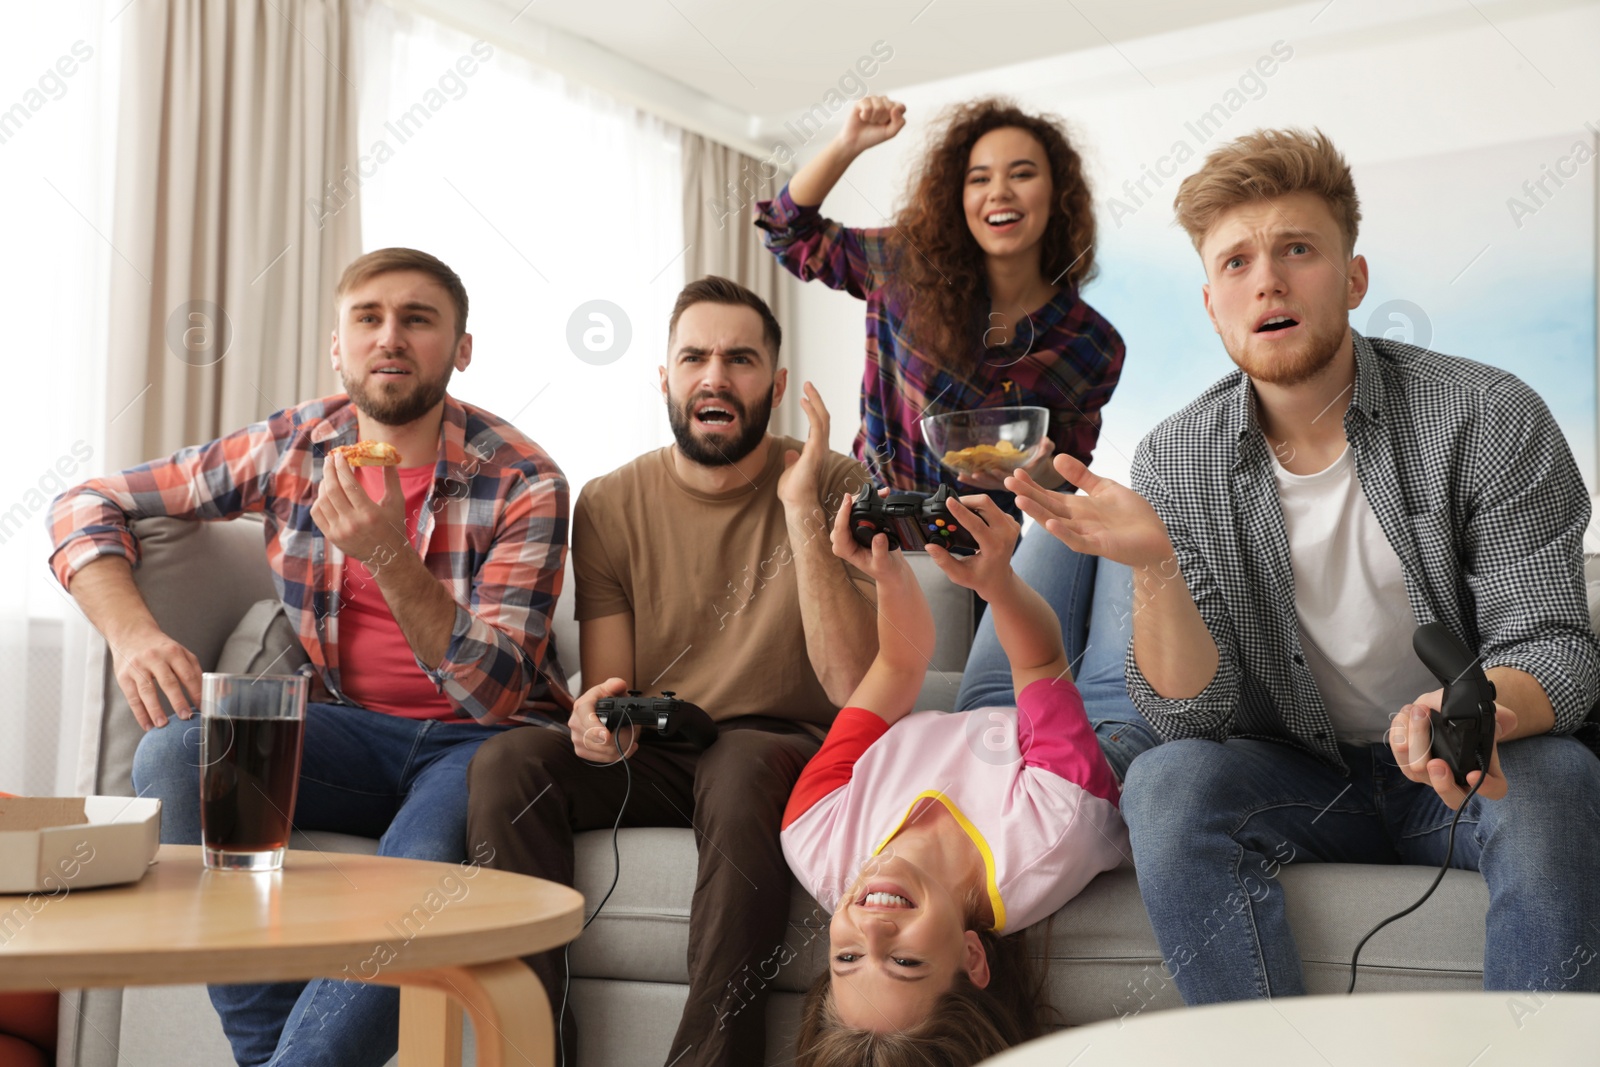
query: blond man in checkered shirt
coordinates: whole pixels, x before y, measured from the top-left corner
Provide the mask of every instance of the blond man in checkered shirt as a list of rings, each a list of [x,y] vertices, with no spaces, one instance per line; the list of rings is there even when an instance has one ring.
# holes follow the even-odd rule
[[[1600,991],[1600,761],[1578,738],[1600,693],[1600,650],[1589,619],[1581,576],[1581,537],[1589,518],[1588,496],[1566,442],[1541,398],[1511,373],[1352,331],[1346,318],[1368,291],[1368,263],[1354,251],[1361,210],[1347,163],[1321,133],[1268,129],[1219,147],[1181,187],[1175,207],[1206,268],[1205,307],[1238,369],[1150,432],[1135,454],[1131,489],[1096,477],[1069,456],[1055,462],[1082,495],[1048,493],[1024,475],[1014,480],[1024,508],[1070,547],[1131,565],[1137,576],[1127,678],[1133,701],[1167,741],[1134,759],[1122,799],[1144,899],[1163,953],[1163,972],[1190,1004],[1306,992],[1278,873],[1286,862],[1443,864],[1454,812],[1461,810],[1451,863],[1483,873],[1489,893],[1483,975],[1486,989]],[[1414,628],[1437,619],[1477,654],[1498,692],[1498,743],[1487,767],[1468,774],[1471,799],[1429,749],[1427,709],[1439,707],[1440,688],[1410,650]]]

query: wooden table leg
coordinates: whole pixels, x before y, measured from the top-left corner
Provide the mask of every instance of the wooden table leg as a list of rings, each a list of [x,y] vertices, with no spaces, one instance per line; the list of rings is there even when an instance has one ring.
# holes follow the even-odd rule
[[[462,1058],[463,1014],[461,1006],[439,989],[408,985],[401,988],[399,1055],[399,1067],[461,1067]]]
[[[455,966],[393,977],[402,988],[400,1065],[445,1063],[454,1067],[460,1062],[460,1010],[450,1005],[455,1017],[454,1059],[442,1060],[432,1051],[445,1041],[448,1024],[440,1014],[436,994],[451,997],[464,1006],[473,1019],[477,1067],[554,1067],[555,1046],[552,1013],[541,983],[520,959],[470,966]],[[407,1028],[407,1008],[421,1012],[415,1026]]]

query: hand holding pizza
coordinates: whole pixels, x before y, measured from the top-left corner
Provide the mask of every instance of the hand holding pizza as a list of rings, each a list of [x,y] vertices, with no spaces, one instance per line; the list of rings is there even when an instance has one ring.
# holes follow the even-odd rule
[[[389,445],[379,442],[362,442],[332,450],[324,460],[323,476],[311,512],[314,523],[329,540],[348,556],[359,560],[374,573],[404,550],[410,550],[405,523],[405,501],[398,474],[399,454]],[[385,492],[381,500],[373,501],[353,471],[353,464],[385,466]]]

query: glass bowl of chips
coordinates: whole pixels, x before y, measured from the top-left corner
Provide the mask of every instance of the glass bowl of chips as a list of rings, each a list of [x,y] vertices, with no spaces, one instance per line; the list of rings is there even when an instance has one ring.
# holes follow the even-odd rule
[[[998,488],[1004,477],[1021,467],[1027,467],[1051,452],[1053,444],[1048,437],[1049,410],[1038,406],[1005,406],[950,412],[926,416],[921,421],[924,440],[945,468],[969,484]]]

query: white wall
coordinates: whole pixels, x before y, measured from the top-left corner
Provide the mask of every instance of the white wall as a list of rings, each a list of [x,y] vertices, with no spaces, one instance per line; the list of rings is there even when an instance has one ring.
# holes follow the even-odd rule
[[[1024,106],[1065,116],[1089,162],[1101,218],[1101,260],[1131,261],[1161,255],[1192,266],[1192,290],[1152,295],[1148,316],[1203,316],[1199,288],[1204,276],[1184,235],[1171,225],[1171,199],[1181,178],[1198,167],[1206,149],[1257,126],[1320,126],[1351,160],[1360,189],[1363,166],[1554,136],[1577,138],[1586,122],[1600,126],[1599,4],[1589,3],[1463,4],[1455,1],[1318,0],[1295,8],[914,88],[894,94],[908,105],[909,126],[900,137],[861,158],[823,206],[828,215],[852,225],[880,225],[894,212],[930,120],[946,103],[995,92],[1016,95]],[[864,343],[863,305],[843,293],[797,282],[796,372],[817,382],[834,416],[831,445],[847,451],[855,431]],[[1202,385],[1232,368],[1214,337],[1207,351],[1164,353],[1138,349],[1139,322],[1112,319],[1130,343],[1123,383],[1108,407],[1095,469],[1120,479],[1142,433],[1172,409],[1157,382],[1179,365]],[[1110,196],[1129,201],[1122,183],[1137,180],[1180,140],[1196,148],[1197,136],[1185,125],[1214,104],[1242,98],[1244,103],[1180,170],[1157,186],[1146,177],[1147,197],[1130,218],[1121,208],[1113,220]],[[1293,53],[1249,94],[1225,96],[1275,43]],[[1453,275],[1465,264],[1441,258],[1438,270]],[[1429,211],[1427,190],[1418,190],[1415,211]],[[1587,187],[1593,189],[1595,163],[1586,164]],[[1441,237],[1456,220],[1438,218]],[[1538,177],[1538,162],[1528,160],[1528,177]],[[1098,282],[1084,294],[1094,304]]]

